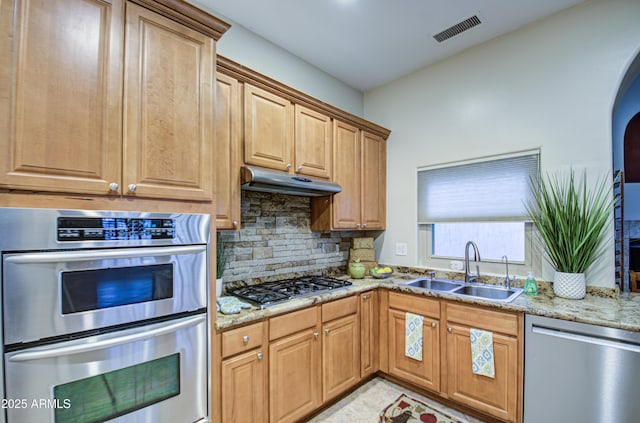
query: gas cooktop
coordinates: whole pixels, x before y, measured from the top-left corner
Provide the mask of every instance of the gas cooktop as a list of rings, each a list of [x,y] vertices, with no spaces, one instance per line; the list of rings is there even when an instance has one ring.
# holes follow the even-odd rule
[[[351,282],[323,276],[307,276],[279,281],[269,282],[257,285],[233,288],[227,290],[228,294],[250,302],[263,308],[280,303],[295,298],[300,298],[308,296],[321,294],[338,289],[346,288],[352,285]]]

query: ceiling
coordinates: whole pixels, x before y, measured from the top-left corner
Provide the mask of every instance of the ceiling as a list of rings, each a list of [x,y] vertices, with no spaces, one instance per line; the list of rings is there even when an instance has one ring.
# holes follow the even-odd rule
[[[347,84],[363,92],[386,83],[473,46],[584,1],[578,0],[325,0],[197,0],[202,4],[273,43],[281,47]],[[436,42],[433,35],[434,35],[476,14],[482,23],[441,43]]]

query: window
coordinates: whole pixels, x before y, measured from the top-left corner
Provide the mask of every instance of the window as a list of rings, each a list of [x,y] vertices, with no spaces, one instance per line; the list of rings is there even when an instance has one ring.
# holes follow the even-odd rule
[[[530,196],[529,183],[531,179],[537,180],[539,176],[539,150],[472,161],[429,167],[418,170],[418,218],[421,253],[421,265],[436,268],[449,268],[460,270],[460,261],[464,256],[466,241],[473,240],[478,246],[483,263],[480,269],[485,273],[504,273],[502,258],[505,254],[519,273],[534,269],[539,270],[539,256],[532,253],[531,228],[525,206]]]

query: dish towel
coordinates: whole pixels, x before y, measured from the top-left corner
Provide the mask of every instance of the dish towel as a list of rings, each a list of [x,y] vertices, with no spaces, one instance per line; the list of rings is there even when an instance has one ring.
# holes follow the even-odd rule
[[[219,311],[224,314],[235,314],[240,313],[241,309],[246,309],[251,308],[251,305],[238,299],[238,298],[231,296],[224,296],[226,297],[221,297],[216,300],[216,311]]]
[[[470,331],[471,351],[472,359],[472,373],[485,376],[492,378],[495,378],[494,352],[493,345],[493,332],[471,328]]]
[[[415,360],[422,361],[423,357],[423,343],[422,330],[424,317],[412,313],[406,312],[405,317],[405,355]]]

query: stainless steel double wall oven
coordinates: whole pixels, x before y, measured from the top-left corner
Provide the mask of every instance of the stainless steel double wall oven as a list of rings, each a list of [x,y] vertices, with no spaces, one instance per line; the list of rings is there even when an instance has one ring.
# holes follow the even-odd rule
[[[132,423],[186,423],[207,421],[208,373],[207,368],[208,340],[209,215],[0,208],[0,239],[2,287],[3,373],[1,422],[14,423],[36,422],[89,423],[108,421]]]

